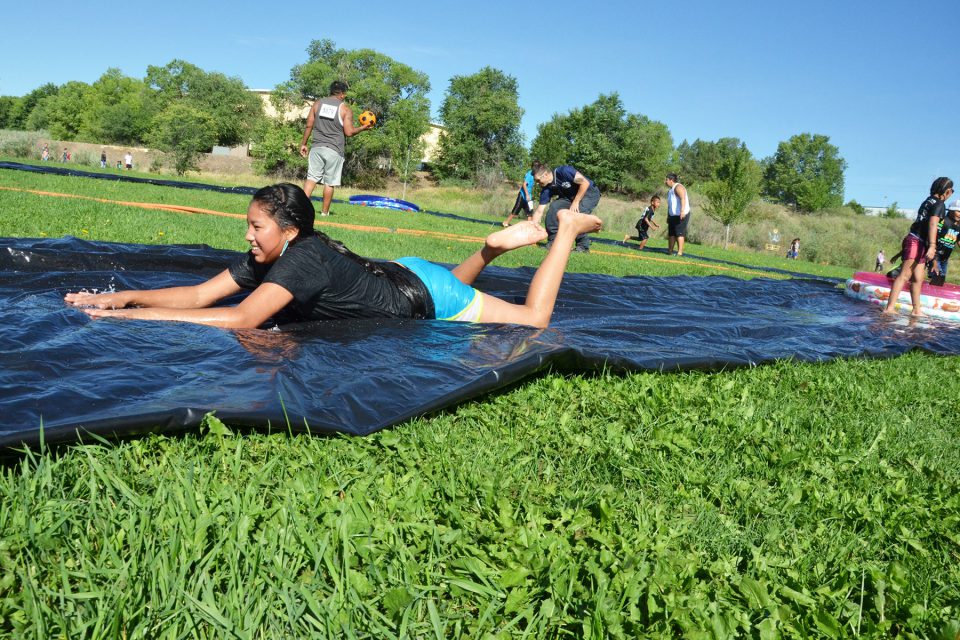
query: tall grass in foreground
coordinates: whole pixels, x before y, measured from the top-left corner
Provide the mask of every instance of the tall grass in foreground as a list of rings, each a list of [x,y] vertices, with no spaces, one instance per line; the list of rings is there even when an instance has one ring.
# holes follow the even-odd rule
[[[920,388],[901,389],[887,361],[849,361],[820,365],[787,364],[716,374],[544,377],[530,384],[366,438],[233,434],[211,419],[206,435],[73,447],[59,455],[32,453],[0,476],[0,564],[4,569],[0,628],[21,636],[108,637],[636,637],[640,635],[791,637],[846,636],[952,637],[960,628],[960,482],[957,426],[951,397],[928,398]],[[959,361],[909,355],[896,368],[911,378],[960,375]]]
[[[553,373],[366,438],[293,436],[234,432],[211,416],[201,433],[28,452],[0,470],[0,636],[23,638],[173,638],[274,637],[385,638],[884,637],[956,639],[960,626],[960,431],[951,382],[960,378],[960,359],[914,353],[893,360],[851,360],[820,364],[780,363],[753,369],[708,373],[571,376]],[[93,238],[146,242],[204,242],[225,248],[243,248],[239,222],[0,191],[0,224],[4,235],[57,234],[78,228]],[[354,231],[334,234],[370,255],[419,255],[452,261],[473,247],[415,237]],[[627,257],[599,255],[573,257],[573,269],[622,273]],[[692,261],[635,262],[662,275],[709,272]],[[338,222],[374,221],[379,212],[344,207]],[[206,202],[212,209],[243,208],[243,200],[227,197]],[[443,220],[442,229],[477,233],[477,225]],[[115,195],[130,200],[160,194],[131,188]],[[529,249],[509,264],[530,264],[536,249]],[[81,190],[91,183],[63,181],[56,188]],[[190,203],[191,193],[171,190],[166,197]],[[436,219],[402,218],[404,222],[436,225]],[[794,268],[822,269],[799,260]]]

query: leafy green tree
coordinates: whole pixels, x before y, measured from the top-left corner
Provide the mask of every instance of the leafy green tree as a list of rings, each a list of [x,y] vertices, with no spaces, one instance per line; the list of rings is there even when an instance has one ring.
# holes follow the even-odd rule
[[[259,174],[272,175],[290,180],[304,178],[307,168],[307,160],[299,155],[299,143],[303,127],[301,122],[287,122],[281,119],[264,118],[253,133],[255,142],[250,149],[250,153],[254,158],[253,167]]]
[[[715,142],[696,139],[692,144],[684,140],[677,148],[677,158],[679,165],[679,172],[684,184],[688,186],[698,185],[713,179],[715,171],[723,159],[732,153],[736,153],[742,143],[738,138],[727,137],[719,139]]]
[[[523,111],[519,104],[518,85],[516,79],[497,69],[486,67],[474,74],[452,77],[439,113],[446,128],[440,137],[435,168],[438,175],[444,178],[479,180],[491,174],[499,178],[512,168],[525,162],[526,158],[520,126]]]
[[[154,119],[153,128],[148,140],[154,146],[170,154],[173,161],[173,166],[179,176],[190,170],[197,170],[199,166],[198,160],[201,153],[209,151],[217,140],[217,125],[212,116],[198,108],[183,101],[174,101]]]
[[[897,219],[902,217],[898,210],[898,205],[897,201],[893,201],[883,212],[882,217],[890,219]]]
[[[423,114],[429,111],[429,105],[424,106],[425,98],[420,96],[400,101],[393,108],[389,119],[383,125],[387,138],[390,142],[390,152],[393,170],[403,183],[403,198],[412,174],[424,152],[425,146],[421,132],[423,125]]]
[[[226,146],[233,146],[247,142],[263,114],[262,104],[258,96],[251,93],[239,78],[232,78],[217,72],[207,72],[197,66],[182,60],[174,60],[162,67],[148,66],[146,84],[154,90],[151,103],[147,108],[155,112],[165,111],[171,104],[181,102],[209,116],[215,125],[215,143]]]
[[[841,205],[843,201],[845,161],[840,155],[837,147],[829,143],[829,136],[805,133],[794,136],[778,145],[777,151],[769,163],[764,176],[763,189],[765,194],[784,204],[793,206],[798,210],[810,212]]]
[[[13,96],[0,96],[0,129],[4,129],[11,128],[10,121],[10,116],[17,102],[18,98]]]
[[[80,135],[84,139],[93,141],[124,144],[134,144],[143,140],[146,136],[155,113],[151,108],[150,91],[144,81],[123,75],[119,69],[110,68],[96,81],[90,87],[88,94],[89,103],[84,112]]]
[[[27,129],[36,130],[44,129],[48,130],[53,138],[63,140],[76,140],[80,132],[84,113],[89,108],[90,100],[90,85],[82,82],[70,81],[59,88],[57,93],[47,96],[40,100],[27,119]]]
[[[32,112],[43,99],[56,94],[59,90],[58,86],[52,83],[46,83],[17,100],[16,104],[12,107],[8,117],[8,125],[10,129],[27,130],[27,122]]]
[[[374,180],[385,171],[384,167],[394,165],[391,155],[404,147],[404,141],[414,137],[418,138],[430,129],[430,106],[426,95],[431,88],[427,75],[372,49],[346,50],[337,48],[332,40],[313,40],[307,49],[308,61],[292,68],[290,80],[276,87],[275,100],[281,113],[328,94],[330,84],[337,79],[348,83],[347,101],[356,111],[371,110],[378,118],[378,126],[360,135],[348,138],[344,171],[344,181]],[[404,124],[388,125],[395,109]],[[299,121],[298,142],[303,131],[304,121]]]
[[[723,154],[715,168],[712,179],[701,186],[701,191],[707,200],[703,208],[708,215],[725,226],[724,250],[728,247],[731,226],[746,216],[749,204],[758,196],[761,177],[759,168],[745,144],[741,143],[736,149]]]
[[[618,95],[614,94],[602,95],[593,103],[565,114],[557,114],[549,121],[538,126],[538,132],[531,146],[531,156],[553,166],[569,163],[596,182],[600,189],[636,194],[655,192],[669,167],[674,144],[666,126],[643,115],[627,113]]]

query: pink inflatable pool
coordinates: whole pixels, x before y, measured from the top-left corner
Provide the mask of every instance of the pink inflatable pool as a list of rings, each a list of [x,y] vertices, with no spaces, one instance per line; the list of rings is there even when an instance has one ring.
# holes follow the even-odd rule
[[[951,320],[960,321],[960,287],[949,284],[939,286],[923,283],[921,293],[921,308],[927,315]],[[847,281],[845,292],[848,296],[875,304],[885,306],[889,298],[892,280],[883,274],[867,272],[857,272]],[[895,307],[899,312],[912,313],[909,284],[900,294]]]

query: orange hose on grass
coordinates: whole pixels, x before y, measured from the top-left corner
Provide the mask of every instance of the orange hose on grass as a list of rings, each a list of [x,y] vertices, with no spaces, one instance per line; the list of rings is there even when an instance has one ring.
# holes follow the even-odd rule
[[[21,192],[44,196],[78,199],[138,208],[169,211],[179,213],[202,214],[246,220],[246,214],[236,214],[182,205],[123,201],[73,194],[69,194],[11,187],[0,186],[0,190]],[[419,237],[425,237],[456,242],[481,243],[485,238],[460,234],[412,229],[382,227],[322,221],[317,221],[315,226],[328,227],[375,233],[394,233]],[[686,262],[682,260],[636,255],[614,251],[592,250],[592,254],[621,257],[634,260],[664,262],[673,264]],[[777,274],[717,265],[697,264],[701,268],[771,277],[782,277]]]

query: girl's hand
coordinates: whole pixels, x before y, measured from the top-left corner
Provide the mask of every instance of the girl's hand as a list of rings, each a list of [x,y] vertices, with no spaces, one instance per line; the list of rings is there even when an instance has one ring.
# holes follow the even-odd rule
[[[121,309],[125,307],[129,304],[129,297],[127,292],[97,293],[80,292],[76,293],[67,293],[64,299],[67,304],[74,306],[101,309]]]

